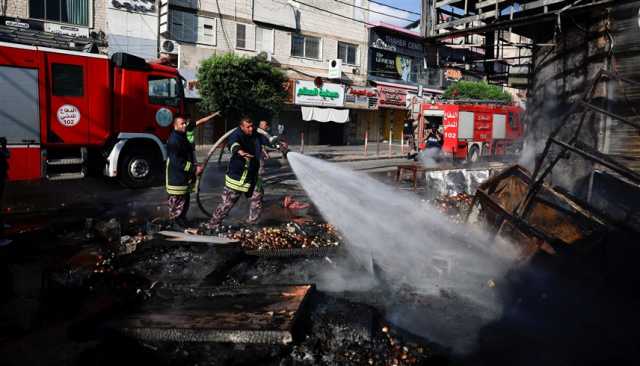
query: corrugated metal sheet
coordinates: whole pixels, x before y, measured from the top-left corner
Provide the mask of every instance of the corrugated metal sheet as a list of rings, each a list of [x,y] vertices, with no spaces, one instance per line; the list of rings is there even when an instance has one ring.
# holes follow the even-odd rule
[[[612,71],[617,72],[622,77],[633,80],[640,81],[640,35],[640,1],[633,1],[625,4],[620,4],[613,8],[611,14],[611,35],[613,43]],[[640,131],[633,127],[624,124],[618,121],[608,121],[606,133],[607,137],[606,152],[618,156],[625,156],[627,159],[618,159],[625,165],[640,173]],[[636,122],[640,122],[640,85],[633,85],[622,83],[617,83],[609,87],[612,92],[610,99],[610,109]]]
[[[623,78],[640,81],[640,0],[619,0],[612,7],[595,9],[576,18],[563,19],[561,35],[554,37],[550,32],[546,39],[539,39],[535,42],[556,43],[554,48],[545,47],[534,50],[534,64],[535,74],[529,96],[527,111],[530,125],[529,138],[536,140],[545,140],[549,133],[558,123],[560,118],[580,96],[600,69],[616,72]],[[587,123],[580,137],[582,141],[614,157],[625,166],[640,173],[640,131],[632,127],[595,112],[588,112]],[[591,103],[640,123],[640,87],[618,82],[601,83],[597,87]],[[577,178],[590,169],[589,165],[581,165],[585,159],[572,157],[568,162],[561,162],[561,170]],[[577,115],[570,119],[570,126],[575,126]],[[566,131],[573,132],[573,127]]]

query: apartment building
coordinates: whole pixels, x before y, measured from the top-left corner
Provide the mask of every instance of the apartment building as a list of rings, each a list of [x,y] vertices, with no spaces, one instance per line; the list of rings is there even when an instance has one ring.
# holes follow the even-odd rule
[[[289,80],[292,98],[274,122],[285,126],[285,133],[291,143],[323,144],[342,144],[346,142],[352,124],[346,122],[355,120],[360,110],[375,108],[375,103],[367,103],[366,93],[362,95],[367,78],[367,49],[368,32],[366,24],[368,17],[366,0],[337,1],[331,0],[305,0],[297,1],[275,0],[170,0],[160,6],[160,52],[173,56],[182,74],[189,79],[195,79],[200,62],[212,55],[229,52],[247,56],[255,56],[261,53],[284,71]],[[331,101],[296,94],[299,89],[317,87],[337,92],[339,97]],[[341,60],[341,75],[334,79],[327,79],[330,66],[332,60]],[[197,93],[192,89],[187,94],[197,98]],[[322,86],[317,86],[317,78],[322,78]],[[351,88],[357,96],[350,96]]]

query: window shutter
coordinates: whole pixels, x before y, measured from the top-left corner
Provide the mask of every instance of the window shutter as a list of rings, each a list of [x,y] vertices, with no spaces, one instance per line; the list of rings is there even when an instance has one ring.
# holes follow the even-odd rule
[[[245,48],[249,50],[256,50],[256,29],[255,25],[247,24],[246,25],[246,44]]]
[[[216,35],[217,31],[216,26],[216,18],[211,18],[199,17],[198,20],[198,31],[197,42],[202,44],[211,45],[216,45]]]

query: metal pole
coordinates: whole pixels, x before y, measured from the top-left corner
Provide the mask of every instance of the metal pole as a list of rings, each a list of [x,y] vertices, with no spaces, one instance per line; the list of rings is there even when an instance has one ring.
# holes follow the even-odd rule
[[[364,139],[364,155],[367,156],[368,138],[368,127],[367,125],[367,130],[365,130]]]
[[[379,155],[380,153],[380,139],[381,127],[378,126],[376,136],[376,155]]]
[[[401,135],[401,155],[404,155],[404,130],[403,133]]]
[[[388,155],[391,156],[392,148],[392,129],[390,129],[389,134],[389,140],[388,151]]]
[[[300,153],[303,154],[304,154],[304,132],[301,132],[301,140]]]

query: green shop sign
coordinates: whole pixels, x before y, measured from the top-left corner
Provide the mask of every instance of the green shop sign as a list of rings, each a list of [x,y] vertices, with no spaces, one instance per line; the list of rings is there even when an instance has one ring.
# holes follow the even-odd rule
[[[315,88],[311,89],[309,88],[303,87],[298,89],[297,96],[319,96],[325,99],[335,99],[340,97],[339,93],[335,91],[331,91],[327,89],[321,89]]]

